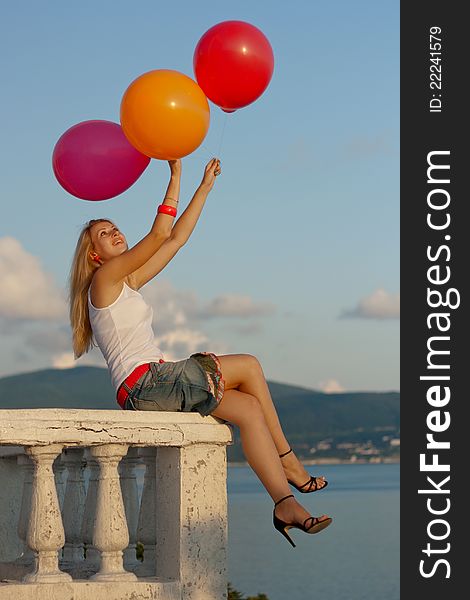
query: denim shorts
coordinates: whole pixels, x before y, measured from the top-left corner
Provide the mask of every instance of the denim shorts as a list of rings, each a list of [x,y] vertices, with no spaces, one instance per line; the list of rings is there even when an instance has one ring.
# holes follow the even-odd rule
[[[224,392],[224,381],[221,374],[219,358],[214,354],[207,352],[193,354],[187,359],[174,362],[151,362],[149,371],[143,374],[133,386],[124,404],[124,410],[151,410],[193,412],[197,411],[204,416],[209,415],[219,404]]]

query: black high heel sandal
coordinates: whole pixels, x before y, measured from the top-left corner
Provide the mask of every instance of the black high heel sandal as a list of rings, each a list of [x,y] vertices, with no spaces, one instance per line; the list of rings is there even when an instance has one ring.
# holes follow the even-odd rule
[[[309,534],[315,534],[327,527],[333,521],[329,517],[321,521],[318,517],[309,516],[304,520],[303,524],[297,523],[287,523],[278,518],[275,514],[275,510],[276,506],[286,499],[294,496],[292,494],[284,497],[275,503],[273,511],[273,521],[274,527],[286,537],[293,547],[296,546],[287,532],[288,529],[293,528],[297,528]],[[308,528],[306,524],[310,520],[312,521]]]
[[[328,485],[328,481],[323,480],[324,484],[320,488],[317,482],[318,477],[311,476],[309,480],[304,484],[298,487],[295,483],[288,479],[288,483],[297,489],[300,493],[309,493],[319,491],[323,489]],[[281,458],[292,452],[291,447],[288,451],[278,456]],[[301,489],[307,487],[306,489]]]

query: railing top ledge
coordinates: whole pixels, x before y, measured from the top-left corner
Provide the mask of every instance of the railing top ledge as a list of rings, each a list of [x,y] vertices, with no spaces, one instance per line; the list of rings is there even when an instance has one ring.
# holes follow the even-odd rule
[[[196,443],[230,444],[232,440],[232,430],[224,421],[211,416],[204,417],[195,412],[188,413],[178,412],[73,409],[46,408],[36,409],[0,409],[0,445],[21,445],[30,446],[56,444],[67,446],[89,446],[108,443],[120,443],[132,445],[159,446],[184,446]]]

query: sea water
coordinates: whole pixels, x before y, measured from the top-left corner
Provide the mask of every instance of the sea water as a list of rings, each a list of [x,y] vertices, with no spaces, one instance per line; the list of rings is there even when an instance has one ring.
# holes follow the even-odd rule
[[[343,464],[336,465],[309,466],[306,470],[315,475],[324,475],[330,484],[323,491],[307,494],[293,493],[312,515],[328,514],[334,520],[329,527],[315,535],[309,535],[291,528],[289,532],[296,545],[295,549],[272,525],[273,502],[249,467],[229,466],[227,479],[229,528],[228,557],[228,579],[233,587],[247,596],[255,596],[262,591],[271,600],[399,600],[399,464]]]

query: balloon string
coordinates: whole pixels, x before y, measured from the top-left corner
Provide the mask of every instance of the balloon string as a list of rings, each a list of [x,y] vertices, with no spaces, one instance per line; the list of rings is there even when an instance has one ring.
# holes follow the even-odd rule
[[[227,121],[228,113],[225,113],[224,123],[223,126],[221,138],[219,147],[218,152],[216,155],[216,157],[220,158],[220,154],[224,137],[226,125]]]
[[[228,113],[225,113],[225,118],[223,123],[221,136],[219,146],[218,152],[217,154],[213,154],[212,152],[206,144],[201,144],[201,146],[199,146],[198,150],[204,150],[208,152],[208,156],[213,157],[219,157],[220,159],[220,154],[224,138],[226,125],[228,116]]]

